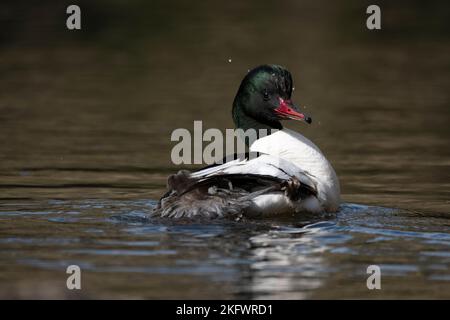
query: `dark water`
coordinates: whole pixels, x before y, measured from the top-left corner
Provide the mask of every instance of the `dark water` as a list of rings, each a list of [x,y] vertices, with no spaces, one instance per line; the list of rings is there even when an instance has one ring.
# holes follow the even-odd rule
[[[44,0],[39,8],[6,2],[9,9],[0,18],[6,31],[0,43],[0,297],[5,298],[333,298],[450,298],[450,228],[449,70],[448,5],[422,5],[416,2],[383,5],[383,30],[374,34],[365,29],[365,4],[356,1],[332,6],[321,3],[274,2],[239,4],[166,4],[160,3],[80,2],[83,12],[89,12],[83,30],[77,34],[64,30],[64,8]],[[344,203],[338,214],[286,217],[239,222],[217,221],[190,223],[146,219],[146,214],[165,190],[166,175],[181,169],[170,162],[171,132],[178,127],[192,129],[194,120],[202,120],[205,128],[232,128],[231,104],[240,81],[248,69],[264,62],[285,65],[293,74],[295,83],[294,100],[307,107],[315,122],[310,126],[287,124],[316,142],[334,165],[341,182]],[[66,290],[66,266],[77,263],[82,269],[82,291]],[[366,268],[373,264],[381,266],[381,290],[366,289]]]

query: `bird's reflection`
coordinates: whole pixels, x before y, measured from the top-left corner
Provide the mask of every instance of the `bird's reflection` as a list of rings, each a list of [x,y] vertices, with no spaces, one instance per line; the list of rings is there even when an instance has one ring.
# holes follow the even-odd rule
[[[248,239],[250,248],[248,252],[249,269],[241,274],[245,275],[242,287],[243,296],[256,299],[303,299],[308,297],[309,292],[323,285],[323,275],[331,268],[322,254],[330,249],[327,239],[330,235],[330,229],[334,228],[335,224],[331,222],[320,222],[301,227],[276,227],[268,231],[253,235]]]

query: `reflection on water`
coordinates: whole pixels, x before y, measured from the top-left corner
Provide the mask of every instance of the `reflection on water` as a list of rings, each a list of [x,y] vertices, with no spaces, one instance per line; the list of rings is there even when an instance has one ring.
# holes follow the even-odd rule
[[[0,283],[0,297],[171,298],[405,298],[450,297],[449,166],[449,71],[448,4],[423,4],[419,1],[382,3],[383,30],[376,33],[365,30],[365,7],[359,0],[339,4],[291,1],[228,3],[213,1],[198,3],[173,2],[169,8],[165,1],[133,2],[95,0],[78,2],[86,14],[82,33],[67,32],[59,19],[63,4],[46,1],[26,8],[15,1],[6,1],[0,19],[6,31],[0,38]],[[203,128],[232,128],[231,104],[238,86],[247,70],[263,62],[285,65],[294,75],[295,90],[292,99],[305,106],[314,119],[312,126],[286,124],[316,142],[332,162],[340,178],[345,203],[338,214],[249,221],[170,222],[146,219],[146,214],[164,192],[167,175],[179,169],[170,162],[170,133],[177,128],[193,128],[193,120],[203,120]],[[77,263],[83,270],[83,290],[74,293],[65,289],[65,267]],[[366,287],[366,267],[372,263],[382,266],[382,291],[369,291]]]
[[[289,217],[271,220],[192,222],[180,221],[149,220],[146,214],[155,203],[147,200],[73,200],[69,201],[33,201],[20,210],[3,211],[0,215],[2,221],[0,247],[2,252],[0,272],[4,285],[0,293],[4,297],[57,297],[110,298],[123,297],[146,298],[207,298],[212,296],[222,298],[271,298],[276,299],[386,297],[449,297],[450,235],[448,231],[449,218],[445,216],[428,219],[426,226],[421,224],[421,216],[408,211],[349,204],[344,204],[339,213],[333,215]],[[84,288],[80,294],[65,290],[65,268],[72,264],[79,265],[83,271]],[[382,272],[382,292],[375,293],[366,289],[366,268],[372,264],[380,265]],[[52,290],[37,291],[33,286],[40,286],[42,282]]]

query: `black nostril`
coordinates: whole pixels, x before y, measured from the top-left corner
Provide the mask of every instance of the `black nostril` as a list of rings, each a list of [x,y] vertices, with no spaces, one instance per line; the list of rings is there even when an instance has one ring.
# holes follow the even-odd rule
[[[305,117],[305,122],[307,122],[309,124],[313,123],[312,122],[312,118],[308,116]]]

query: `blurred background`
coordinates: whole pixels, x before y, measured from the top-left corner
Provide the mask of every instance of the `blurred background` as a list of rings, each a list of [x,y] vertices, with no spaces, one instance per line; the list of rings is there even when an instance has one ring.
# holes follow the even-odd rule
[[[449,122],[450,92],[450,6],[448,1],[376,1],[381,8],[382,29],[371,31],[366,28],[366,9],[373,1],[188,1],[132,0],[22,1],[2,0],[0,16],[0,210],[11,212],[49,212],[48,200],[81,201],[88,199],[104,199],[117,201],[156,200],[164,193],[167,175],[181,168],[171,164],[170,151],[175,143],[170,141],[170,133],[177,128],[193,129],[193,120],[203,120],[203,128],[232,128],[231,105],[240,82],[250,68],[266,63],[283,65],[291,71],[294,79],[294,101],[305,106],[315,122],[310,126],[288,122],[288,127],[299,131],[316,143],[331,161],[341,181],[344,202],[404,209],[428,217],[447,217],[449,212],[450,127]],[[28,236],[38,221],[12,218],[12,214],[3,216],[2,240]],[[4,244],[3,250],[12,255],[4,258],[1,277],[13,279],[11,286],[29,270],[18,271],[12,253],[21,252],[23,241],[11,247]],[[73,31],[66,29],[66,7],[71,4],[80,5],[82,29]],[[46,221],[35,238],[51,237]],[[448,231],[448,218],[438,223]],[[71,230],[75,239],[79,237],[75,224]],[[318,296],[334,297],[324,292]],[[444,266],[448,266],[448,250]]]
[[[188,1],[77,1],[82,13],[82,31],[69,31],[66,27],[66,9],[71,1],[7,1],[2,1],[0,44],[0,73],[2,88],[0,92],[0,170],[3,196],[17,197],[22,191],[4,185],[66,184],[71,183],[122,184],[127,187],[136,186],[138,192],[154,184],[163,185],[170,162],[170,133],[176,128],[193,128],[193,120],[204,120],[204,127],[233,128],[230,112],[235,93],[247,70],[264,63],[282,64],[292,72],[295,83],[294,100],[307,107],[315,121],[313,126],[287,125],[300,131],[317,143],[331,160],[341,178],[345,200],[388,205],[422,206],[424,201],[437,210],[448,208],[449,122],[449,6],[447,2],[398,1],[394,3],[378,2],[382,9],[382,31],[369,31],[366,27],[368,1],[326,2],[279,1],[230,3],[219,1],[192,2]],[[108,196],[121,196],[114,191],[89,190],[89,197],[98,192],[108,192]],[[41,194],[47,197],[46,190],[26,191]],[[67,196],[68,190],[58,190],[60,196]],[[107,170],[108,174],[98,173],[92,169]],[[84,196],[83,192],[77,192],[75,197]]]

